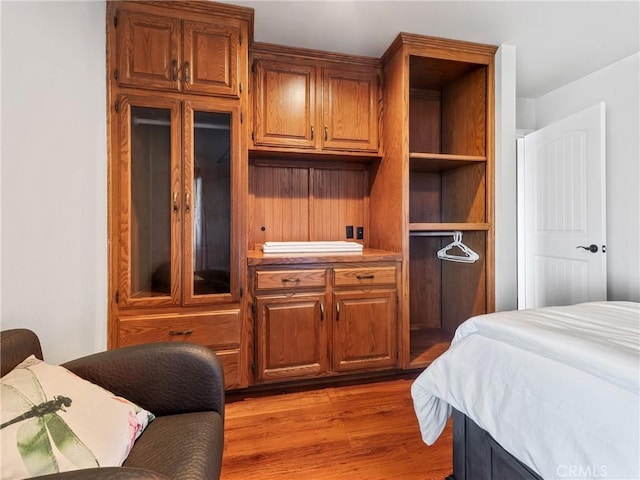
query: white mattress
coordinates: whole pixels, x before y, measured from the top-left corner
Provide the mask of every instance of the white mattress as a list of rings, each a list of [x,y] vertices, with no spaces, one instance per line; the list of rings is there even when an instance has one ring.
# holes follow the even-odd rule
[[[509,452],[544,478],[598,478],[634,480],[640,479],[640,304],[629,302],[595,302],[571,306],[488,314],[469,319],[458,328],[450,349],[433,362],[414,382],[411,391],[424,443],[433,444],[442,431],[453,407],[469,416]]]

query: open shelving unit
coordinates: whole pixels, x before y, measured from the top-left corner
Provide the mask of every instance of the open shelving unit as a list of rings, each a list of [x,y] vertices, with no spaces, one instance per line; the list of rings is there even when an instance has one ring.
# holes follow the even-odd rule
[[[491,227],[487,209],[487,66],[457,58],[452,60],[421,55],[409,55],[409,223],[408,227],[409,243],[408,259],[409,279],[409,364],[419,366],[429,363],[447,348],[457,326],[468,317],[486,312],[487,234]],[[479,254],[481,259],[472,264],[446,262],[437,258],[437,251],[451,241],[450,231],[463,231],[463,242]]]
[[[381,168],[389,178],[383,190],[399,197],[403,213],[400,238],[380,238],[376,248],[400,244],[403,252],[402,336],[405,368],[423,368],[448,348],[456,328],[469,317],[490,311],[494,309],[493,264],[493,64],[496,47],[401,33],[383,57],[387,96],[385,100],[385,164]],[[452,241],[455,230],[463,233],[463,242],[481,256],[475,263],[448,262],[437,258],[437,252]],[[379,208],[374,187],[371,200],[372,210]]]
[[[489,198],[491,194],[487,180],[492,158],[491,146],[487,134],[491,107],[488,103],[489,69],[486,64],[468,60],[461,55],[453,60],[412,53],[409,57],[409,193],[408,258],[409,280],[409,364],[417,366],[428,364],[448,347],[457,326],[469,317],[488,311],[487,292],[487,257],[492,246],[487,243],[492,224]],[[447,262],[437,258],[436,252],[451,241],[450,231],[463,231],[463,242],[479,254],[481,259],[472,264]]]

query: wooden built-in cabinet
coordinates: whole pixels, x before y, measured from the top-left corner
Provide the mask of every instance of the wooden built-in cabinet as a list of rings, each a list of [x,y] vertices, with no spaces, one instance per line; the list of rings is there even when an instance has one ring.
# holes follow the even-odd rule
[[[244,387],[248,382],[243,344],[244,292],[246,285],[246,234],[245,221],[247,172],[246,133],[242,117],[248,103],[243,89],[248,75],[248,44],[253,23],[252,10],[204,2],[108,2],[107,16],[110,171],[109,212],[110,260],[109,347],[164,341],[190,341],[215,349],[224,364],[226,388]]]
[[[246,67],[246,60],[239,60],[243,42],[248,42],[248,24],[245,13],[238,14],[236,9],[219,5],[215,14],[210,8],[207,15],[202,15],[207,10],[183,10],[171,16],[150,9],[148,5],[138,5],[133,2],[122,2],[112,10],[116,37],[117,61],[113,74],[120,87],[136,87],[206,94],[239,98],[243,85],[241,69]]]
[[[297,259],[268,258],[255,251],[249,258],[253,300],[252,310],[255,333],[254,369],[256,382],[269,382],[357,372],[363,373],[396,367],[398,362],[397,346],[398,262],[393,261],[394,255],[381,254],[388,261],[377,263],[353,262],[353,258],[331,258],[321,264],[322,256],[296,260],[316,263],[290,264]],[[340,259],[347,263],[335,263]]]
[[[494,310],[494,46],[400,33],[381,59],[252,42],[253,10],[230,5],[198,1],[107,2],[107,39],[109,154],[109,347],[161,341],[191,341],[213,348],[223,360],[227,389],[345,375],[367,375],[426,366],[448,347],[456,327],[469,317]],[[350,240],[362,243],[364,254],[263,255],[261,245],[270,241],[319,241]],[[453,232],[462,231],[464,243],[480,255],[475,263],[452,263],[437,258],[437,251],[452,241]]]
[[[229,367],[225,380],[228,386],[240,386],[239,370],[242,282],[243,277],[241,240],[244,235],[240,222],[233,222],[242,203],[243,170],[238,164],[241,154],[239,106],[229,99],[165,99],[141,94],[123,93],[117,97],[118,111],[113,117],[119,140],[118,163],[113,173],[118,196],[113,213],[112,235],[118,248],[114,251],[111,287],[113,291],[111,345],[116,346],[157,341],[189,341],[204,344],[223,354]]]
[[[252,48],[253,92],[253,123],[252,140],[254,149],[270,149],[279,148],[309,150],[332,153],[347,153],[362,152],[376,155],[379,149],[380,107],[380,67],[373,59],[354,57],[346,64],[344,58],[305,50],[284,49],[274,46],[257,45]]]

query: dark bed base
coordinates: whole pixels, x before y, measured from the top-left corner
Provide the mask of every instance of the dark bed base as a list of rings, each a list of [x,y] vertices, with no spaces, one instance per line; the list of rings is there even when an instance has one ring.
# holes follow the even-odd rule
[[[542,480],[542,478],[506,451],[484,430],[480,428],[477,424],[460,412],[454,409],[453,414],[453,461],[454,473],[445,480]]]

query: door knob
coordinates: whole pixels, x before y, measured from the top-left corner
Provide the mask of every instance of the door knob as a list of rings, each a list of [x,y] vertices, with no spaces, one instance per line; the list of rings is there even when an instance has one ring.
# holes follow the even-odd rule
[[[592,253],[594,253],[598,252],[598,246],[594,244],[592,244],[588,246],[578,246],[576,247],[577,249],[580,248],[590,251]]]

